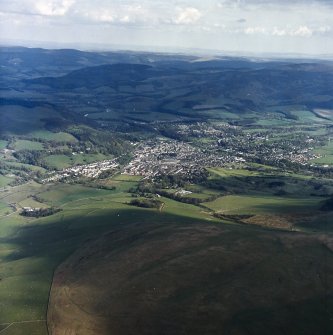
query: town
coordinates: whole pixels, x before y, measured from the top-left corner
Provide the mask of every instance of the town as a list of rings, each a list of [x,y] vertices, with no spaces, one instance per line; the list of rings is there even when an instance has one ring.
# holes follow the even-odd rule
[[[207,167],[222,167],[251,162],[266,164],[279,167],[282,163],[284,165],[303,167],[315,166],[312,161],[321,156],[314,152],[314,147],[320,144],[321,138],[300,135],[283,138],[279,131],[269,133],[265,131],[246,132],[242,127],[221,123],[214,125],[199,122],[191,124],[178,123],[159,130],[161,134],[167,133],[169,137],[163,136],[158,136],[152,139],[131,143],[132,148],[131,159],[125,164],[118,163],[120,156],[112,159],[83,165],[74,166],[58,171],[48,172],[46,178],[42,179],[44,183],[52,182],[81,177],[93,179],[99,178],[104,172],[142,176],[148,180],[160,175],[179,175],[188,177],[202,171]]]
[[[62,171],[54,171],[47,174],[47,177],[42,180],[43,183],[55,182],[64,180],[68,178],[84,177],[91,178],[96,178],[101,175],[104,171],[108,171],[112,170],[117,169],[119,165],[116,158],[111,160],[106,160],[94,163],[83,165],[79,165],[61,170]]]

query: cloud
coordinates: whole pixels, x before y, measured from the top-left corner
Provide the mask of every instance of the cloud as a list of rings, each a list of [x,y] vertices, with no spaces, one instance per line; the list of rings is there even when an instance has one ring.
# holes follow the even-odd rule
[[[325,34],[331,32],[331,30],[332,30],[330,26],[326,25],[327,26],[322,26],[317,29],[317,32],[323,34]]]
[[[267,35],[281,37],[286,37],[284,36],[293,37],[310,37],[314,35],[324,35],[332,31],[329,25],[325,26],[309,27],[305,25],[301,25],[293,28],[289,27],[279,27],[275,26],[272,28],[267,28],[260,26],[252,26],[246,27],[243,31],[239,30],[234,30],[233,33],[244,33],[247,35]]]
[[[147,9],[140,5],[132,4],[116,4],[116,3],[112,6],[92,6],[89,4],[84,5],[86,6],[77,7],[73,10],[71,19],[75,22],[79,23],[90,24],[103,24],[126,25],[141,24],[142,26],[146,24],[150,19],[150,23],[156,23],[156,16]]]
[[[91,21],[99,23],[111,23],[115,21],[115,17],[111,10],[106,10],[104,11],[91,11],[83,13],[83,17],[89,21]]]
[[[223,8],[223,7],[232,5],[233,6],[237,6],[258,5],[263,5],[267,6],[274,5],[283,5],[281,6],[290,5],[321,5],[332,6],[333,4],[332,0],[221,0],[218,4],[219,7]]]
[[[0,0],[0,7],[2,12],[10,14],[32,15],[49,16],[63,16],[67,14],[72,6],[74,6],[78,0],[19,0],[21,1],[13,0],[11,1],[7,0]]]
[[[254,26],[256,27],[248,27],[244,29],[244,33],[248,35],[259,34],[266,34],[267,32],[266,28],[264,27],[258,26]]]
[[[34,1],[34,5],[36,13],[41,15],[48,16],[64,16],[75,3],[77,1],[73,0],[55,0],[47,1],[49,0],[45,0]]]
[[[291,31],[289,35],[294,36],[305,37],[309,37],[313,35],[313,30],[306,26],[299,26],[296,30],[292,31]]]
[[[38,40],[77,41],[78,39],[108,44],[117,43],[125,43],[126,37],[129,44],[185,45],[186,43],[192,47],[214,48],[218,45],[226,49],[248,48],[248,50],[265,48],[269,50],[278,47],[282,50],[297,50],[299,45],[304,45],[304,50],[310,49],[319,52],[323,49],[333,51],[332,30],[333,0],[205,0],[137,0],[0,0],[0,13],[1,17],[0,28],[2,39],[10,37],[28,40],[32,38]]]
[[[285,29],[279,28],[275,26],[272,31],[271,34],[271,35],[276,36],[281,36],[279,37],[285,36],[287,35],[287,31]]]
[[[201,18],[202,14],[198,9],[191,7],[186,8],[181,10],[180,11],[177,17],[174,21],[177,24],[192,24],[199,20]]]

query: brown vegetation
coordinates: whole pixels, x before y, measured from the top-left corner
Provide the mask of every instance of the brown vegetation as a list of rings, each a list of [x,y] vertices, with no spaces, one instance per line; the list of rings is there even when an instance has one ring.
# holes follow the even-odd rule
[[[333,328],[331,318],[333,311],[333,267],[332,238],[326,235],[309,235],[297,233],[261,230],[248,227],[220,226],[199,224],[192,226],[160,226],[156,224],[148,226],[141,225],[133,226],[131,230],[113,231],[94,242],[86,245],[75,253],[57,269],[52,287],[48,315],[49,330],[51,335],[78,334],[82,335],[193,334],[230,334],[235,335],[258,334],[329,334]]]

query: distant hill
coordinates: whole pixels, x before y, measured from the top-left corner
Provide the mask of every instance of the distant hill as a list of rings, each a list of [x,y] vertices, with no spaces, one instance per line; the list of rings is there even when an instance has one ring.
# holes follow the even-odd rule
[[[45,77],[47,78],[40,78],[29,81],[31,83],[43,85],[46,85],[55,89],[68,89],[81,87],[92,88],[97,88],[103,86],[116,86],[121,84],[126,85],[134,84],[148,78],[153,75],[152,67],[141,64],[115,64],[111,65],[105,65],[94,67],[90,67],[74,71],[64,76],[57,78]]]
[[[39,48],[13,47],[0,47],[0,58],[1,74],[6,77],[13,79],[17,79],[24,78],[24,79],[44,76],[60,76],[74,70],[87,67],[109,64],[122,63],[126,63],[147,64],[158,61],[186,61],[195,59],[195,57],[170,55],[149,53],[127,52],[90,52],[71,49],[65,49],[51,50]]]
[[[123,122],[119,129],[127,129],[137,122],[151,123],[161,119],[196,121],[211,119],[227,121],[235,125],[253,124],[270,115],[277,120],[296,120],[306,113],[308,118],[332,120],[333,116],[333,63],[328,61],[312,60],[262,60],[257,58],[229,57],[220,56],[207,58],[196,56],[178,55],[144,52],[90,52],[67,49],[57,50],[33,49],[18,47],[1,47],[0,52],[0,90],[1,106],[17,106],[21,107],[50,106],[66,116],[77,114],[88,123],[95,122],[108,127],[117,122]],[[25,133],[30,127],[21,127]],[[24,114],[27,118],[31,118],[31,114]]]
[[[59,91],[84,87],[94,89],[105,86],[117,89],[121,85],[134,87],[147,80],[155,86],[154,94],[158,92],[160,97],[160,101],[167,97],[171,90],[175,90],[176,94],[179,85],[186,87],[192,92],[181,98],[177,97],[178,102],[184,101],[178,110],[182,111],[183,107],[209,103],[211,99],[229,101],[224,104],[227,108],[233,107],[234,112],[241,111],[258,110],[271,105],[303,105],[309,108],[333,108],[333,70],[329,71],[330,67],[324,64],[292,64],[265,62],[259,63],[242,60],[232,60],[228,59],[203,62],[180,62],[172,63],[158,62],[151,65],[124,63],[83,68],[59,77],[44,77],[26,81],[27,85],[44,85]],[[132,95],[143,94],[139,87]]]

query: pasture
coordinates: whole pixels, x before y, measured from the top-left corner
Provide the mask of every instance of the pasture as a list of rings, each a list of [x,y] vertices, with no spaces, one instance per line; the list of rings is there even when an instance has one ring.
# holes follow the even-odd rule
[[[4,140],[0,140],[0,150],[2,150],[6,148],[8,144],[8,141]]]
[[[59,155],[50,155],[44,158],[44,160],[49,169],[53,169],[60,170],[72,166],[72,157],[65,155],[61,155],[63,154]]]
[[[0,326],[4,335],[13,334],[23,334],[29,328],[32,334],[44,335],[46,314],[48,298],[53,272],[57,266],[61,262],[82,244],[89,239],[93,239],[105,232],[118,227],[124,227],[136,223],[142,224],[147,223],[161,224],[176,223],[188,224],[199,221],[218,221],[197,207],[180,203],[164,198],[160,201],[166,202],[162,213],[158,210],[135,208],[126,204],[131,200],[131,196],[126,191],[129,182],[133,186],[138,179],[119,175],[115,180],[124,178],[129,181],[119,182],[127,185],[126,187],[119,187],[115,190],[103,190],[77,185],[58,184],[54,185],[41,185],[32,183],[12,188],[1,195],[0,214],[8,211],[8,203],[14,203],[18,206],[34,206],[38,207],[55,206],[62,208],[62,211],[52,216],[38,219],[26,218],[14,213],[9,216],[0,216]],[[31,198],[32,194],[38,196],[38,201]],[[29,321],[28,325],[22,321]],[[11,326],[4,330],[9,324]]]
[[[332,140],[329,141],[327,145],[316,149],[315,152],[323,157],[315,159],[314,158],[313,162],[319,164],[326,165],[333,165],[333,137]]]
[[[65,132],[52,132],[45,130],[37,130],[30,132],[28,135],[35,139],[40,139],[48,141],[65,142],[77,142],[76,138],[70,134]]]
[[[203,203],[206,207],[217,212],[228,214],[280,214],[312,212],[319,209],[319,204],[322,199],[306,198],[301,197],[299,198],[292,198],[271,196],[235,195],[221,197],[211,202]]]
[[[16,140],[14,144],[14,150],[18,151],[23,150],[43,150],[43,144],[39,142],[29,141],[31,140]]]

